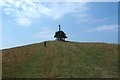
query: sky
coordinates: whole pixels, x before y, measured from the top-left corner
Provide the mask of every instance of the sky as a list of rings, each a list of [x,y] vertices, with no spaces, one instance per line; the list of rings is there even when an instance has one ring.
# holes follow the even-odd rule
[[[70,41],[79,42],[97,42],[112,43],[117,44],[118,42],[118,3],[116,2],[45,2],[41,2],[33,0],[6,0],[2,2],[1,1],[0,9],[0,13],[2,17],[0,21],[2,25],[0,32],[2,32],[0,34],[2,37],[2,39],[0,39],[1,44],[0,49],[10,48],[18,46],[26,45],[35,43],[39,43],[44,41],[55,40],[54,36],[56,31],[58,31],[58,25],[61,25],[61,30],[63,30],[68,38],[66,40]]]

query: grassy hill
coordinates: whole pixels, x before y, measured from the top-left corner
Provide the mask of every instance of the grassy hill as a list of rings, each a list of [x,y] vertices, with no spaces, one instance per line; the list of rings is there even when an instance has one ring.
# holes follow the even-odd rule
[[[47,47],[45,47],[44,48],[43,43],[38,43],[30,45],[24,46],[9,49],[1,50],[3,51],[2,56],[2,70],[3,78],[62,78],[60,77],[65,78],[115,78],[117,77],[118,59],[118,46],[114,44],[96,43],[84,43],[72,42],[52,41],[48,41],[47,43]]]

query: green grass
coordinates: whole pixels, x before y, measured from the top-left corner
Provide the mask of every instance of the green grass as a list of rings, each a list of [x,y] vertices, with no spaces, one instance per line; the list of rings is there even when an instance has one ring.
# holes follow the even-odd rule
[[[3,78],[116,78],[118,74],[117,72],[118,68],[118,45],[113,44],[97,43],[86,43],[70,42],[54,41],[50,41],[48,42],[47,43],[47,47],[45,47],[44,48],[43,43],[39,43],[31,45],[14,48],[3,50],[2,57],[2,65],[3,69],[2,74]]]

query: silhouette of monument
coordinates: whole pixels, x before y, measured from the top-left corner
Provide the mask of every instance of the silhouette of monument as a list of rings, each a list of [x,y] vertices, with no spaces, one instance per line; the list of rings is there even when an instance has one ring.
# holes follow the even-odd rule
[[[61,30],[61,26],[59,24],[59,31],[56,32],[54,37],[58,39],[56,40],[65,41],[65,38],[67,38],[66,34],[62,31]]]

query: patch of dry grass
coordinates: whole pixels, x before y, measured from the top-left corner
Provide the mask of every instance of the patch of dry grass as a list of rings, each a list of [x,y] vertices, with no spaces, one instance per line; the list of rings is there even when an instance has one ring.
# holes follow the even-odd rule
[[[83,43],[71,42],[53,41],[49,41],[51,42],[47,42],[47,47],[45,47],[44,48],[43,43],[41,43],[25,46],[19,47],[3,50],[2,57],[3,75],[4,78],[57,78],[61,77],[66,78],[74,77],[81,78],[116,78],[118,73],[117,74],[118,66],[118,45],[113,44],[97,43]]]

